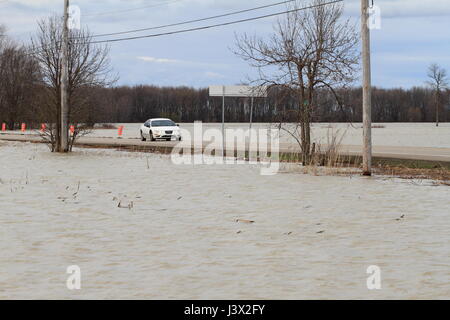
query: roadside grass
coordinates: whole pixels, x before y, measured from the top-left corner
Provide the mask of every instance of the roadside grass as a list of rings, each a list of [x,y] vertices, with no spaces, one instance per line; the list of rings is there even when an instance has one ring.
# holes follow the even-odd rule
[[[372,161],[373,174],[377,175],[388,176],[406,179],[429,179],[439,181],[439,184],[450,185],[450,162],[434,161],[382,158],[374,157]],[[305,167],[305,171],[314,174],[321,172],[336,174],[343,174],[347,175],[351,173],[357,174],[361,173],[362,163],[362,156],[341,155],[343,154],[316,153],[315,158],[315,162]],[[288,154],[280,154],[280,162],[295,163],[301,163],[301,153],[290,153]],[[321,170],[318,168],[327,168],[328,170]]]
[[[378,175],[390,176],[405,179],[423,179],[434,180],[436,185],[445,185],[450,186],[450,162],[421,161],[415,160],[391,159],[374,159],[373,172]]]
[[[437,184],[450,185],[450,162],[445,162],[380,158],[374,157],[372,161],[373,171],[374,175],[394,177],[404,179],[424,179],[435,180]],[[310,164],[302,167],[302,172],[315,175],[357,175],[362,173],[362,156],[345,155],[338,152],[338,148],[331,147],[321,151],[319,146],[317,151],[314,155]],[[155,147],[123,147],[119,149],[123,151],[144,152],[150,152],[162,154],[170,154],[173,150],[169,147]],[[277,159],[280,163],[297,164],[301,164],[302,156],[300,152],[285,152],[279,154]],[[265,155],[257,153],[252,155],[253,159],[260,160],[269,158],[272,156],[270,152]],[[245,152],[244,158],[248,160],[249,153]],[[235,151],[234,156],[237,158],[239,152]],[[194,148],[190,151],[194,154]],[[213,151],[211,155],[216,155]]]

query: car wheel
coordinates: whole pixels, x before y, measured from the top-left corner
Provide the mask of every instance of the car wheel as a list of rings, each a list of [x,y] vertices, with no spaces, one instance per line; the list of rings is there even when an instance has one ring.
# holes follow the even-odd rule
[[[179,136],[178,141],[182,141],[182,137],[180,137]]]
[[[142,130],[140,133],[141,137],[141,141],[146,141],[146,139],[143,135]]]
[[[150,132],[150,140],[152,141],[156,141],[156,140],[153,136],[152,132]]]

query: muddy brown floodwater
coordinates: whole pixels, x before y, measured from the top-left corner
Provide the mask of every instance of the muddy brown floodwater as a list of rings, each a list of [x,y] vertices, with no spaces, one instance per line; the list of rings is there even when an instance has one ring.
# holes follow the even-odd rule
[[[0,298],[51,299],[61,298],[90,299],[120,298],[171,299],[251,299],[354,298],[359,299],[398,298],[413,299],[450,298],[450,187],[434,186],[425,181],[402,181],[393,179],[304,175],[287,169],[275,176],[261,176],[258,168],[250,165],[174,165],[168,156],[100,150],[78,150],[70,155],[50,154],[43,145],[0,142]],[[68,291],[66,267],[77,264],[81,269],[81,290]],[[372,264],[381,268],[381,290],[367,290],[367,269]]]

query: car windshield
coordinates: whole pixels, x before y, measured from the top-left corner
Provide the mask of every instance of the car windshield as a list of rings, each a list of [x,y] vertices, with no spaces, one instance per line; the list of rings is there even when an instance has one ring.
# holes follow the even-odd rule
[[[154,120],[156,121],[152,121],[151,124],[152,127],[157,127],[172,126],[176,126],[176,125],[173,121],[169,120]]]

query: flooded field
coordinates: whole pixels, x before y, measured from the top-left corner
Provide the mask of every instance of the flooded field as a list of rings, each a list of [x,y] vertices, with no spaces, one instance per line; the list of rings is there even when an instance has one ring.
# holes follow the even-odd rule
[[[372,131],[373,145],[376,146],[428,147],[443,148],[450,148],[450,123],[442,123],[437,128],[434,123],[374,123]],[[342,136],[342,144],[347,145],[362,145],[362,123],[312,123],[312,140],[320,144],[326,144],[328,137],[336,136],[340,139]],[[140,124],[115,124],[115,126],[124,125],[123,137],[128,138],[139,138],[139,132]],[[101,137],[117,137],[117,129],[111,129],[109,130],[96,130],[90,134],[90,136]],[[224,128],[248,130],[249,123],[226,123]],[[203,131],[212,128],[221,130],[221,123],[203,123]],[[287,142],[296,143],[294,139],[287,133],[282,131],[280,142]],[[253,123],[253,129],[262,129],[274,127],[274,124],[260,123]],[[180,127],[190,133],[193,138],[193,123],[181,123]],[[291,123],[290,125],[285,125],[292,133],[294,127]]]
[[[418,147],[450,148],[450,123],[442,123],[437,128],[434,123],[374,123],[372,131],[373,146]],[[362,123],[312,123],[312,141],[321,144],[327,144],[329,138],[335,136],[340,140],[343,145],[362,145]],[[135,123],[123,123],[121,124],[111,124],[116,129],[95,129],[87,137],[103,137],[105,138],[118,137],[118,127],[124,125],[123,138],[131,138],[140,139],[140,133],[139,132],[141,124]],[[241,129],[246,130],[250,127],[248,123],[225,123],[225,129]],[[280,143],[291,143],[296,146],[297,144],[296,140],[286,132],[281,131]],[[189,134],[193,140],[194,123],[181,123],[180,128]],[[262,129],[274,128],[276,124],[262,123],[254,123],[252,128],[257,130]],[[221,123],[202,123],[204,133],[207,129],[216,129],[221,130]],[[293,124],[287,124],[283,126],[293,133],[295,128]],[[34,130],[29,130],[24,133],[38,133]],[[6,131],[6,133],[20,133],[20,131]]]
[[[353,176],[317,176],[300,174],[293,168],[287,168],[275,176],[262,176],[255,165],[173,165],[169,156],[101,150],[77,150],[71,155],[50,154],[45,145],[0,142],[0,298],[51,299],[59,298],[92,299],[120,298],[169,299],[306,299],[310,298],[345,299],[415,299],[450,298],[450,187],[434,186],[429,182]],[[68,291],[66,267],[77,264],[81,270],[81,290]],[[373,264],[381,269],[381,290],[368,290],[366,270]]]

